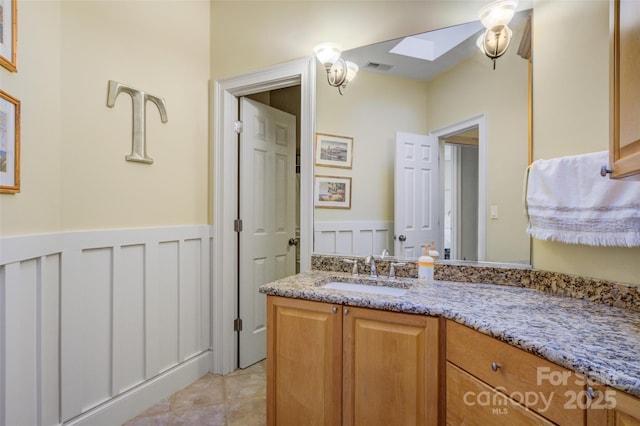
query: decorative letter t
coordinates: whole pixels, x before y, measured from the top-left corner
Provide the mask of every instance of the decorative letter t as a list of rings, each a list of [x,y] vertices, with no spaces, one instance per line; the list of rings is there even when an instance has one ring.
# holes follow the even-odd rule
[[[149,164],[153,163],[153,159],[147,156],[146,149],[146,124],[145,120],[146,114],[146,102],[151,101],[156,105],[160,113],[162,123],[168,122],[164,99],[141,91],[115,81],[109,79],[107,106],[113,108],[115,104],[116,99],[121,92],[127,93],[131,96],[133,104],[133,120],[132,143],[132,149],[131,154],[125,157],[127,161],[132,161],[145,163]]]

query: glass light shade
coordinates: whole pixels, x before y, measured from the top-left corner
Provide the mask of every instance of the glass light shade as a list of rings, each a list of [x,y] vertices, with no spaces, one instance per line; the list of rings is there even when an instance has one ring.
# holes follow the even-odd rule
[[[314,51],[319,62],[321,62],[325,67],[329,67],[337,61],[340,56],[342,50],[340,46],[334,43],[323,43],[315,46]]]
[[[486,30],[478,39],[476,43],[482,52],[487,56],[492,59],[498,58],[504,54],[508,48],[512,35],[511,29],[506,26],[497,26],[490,30]]]
[[[359,69],[358,65],[352,62],[348,61],[346,61],[347,68],[346,83],[344,84],[348,83],[354,79]]]
[[[488,4],[481,9],[479,13],[480,20],[485,28],[490,29],[501,25],[503,26],[508,24],[514,16],[518,2],[515,0],[497,0]]]

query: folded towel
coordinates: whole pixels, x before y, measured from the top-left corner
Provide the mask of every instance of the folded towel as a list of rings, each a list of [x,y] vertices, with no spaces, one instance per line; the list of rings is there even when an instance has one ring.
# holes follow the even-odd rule
[[[629,247],[640,246],[640,182],[632,181],[614,180],[600,175],[600,167],[609,162],[608,151],[565,157],[548,160],[537,160],[530,166],[526,186],[525,206],[529,219],[527,233],[536,239],[549,240],[572,244],[582,244],[596,246],[612,246]]]

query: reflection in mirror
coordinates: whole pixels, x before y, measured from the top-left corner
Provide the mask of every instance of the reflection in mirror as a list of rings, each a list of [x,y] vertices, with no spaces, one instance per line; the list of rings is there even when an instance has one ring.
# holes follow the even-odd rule
[[[434,240],[442,259],[448,251],[450,259],[530,264],[530,246],[522,204],[522,185],[528,161],[529,120],[529,61],[517,54],[522,40],[527,40],[526,23],[532,11],[520,11],[512,21],[513,41],[508,51],[497,60],[496,66],[476,47],[476,40],[482,32],[482,25],[478,22],[447,28],[444,33],[437,31],[346,51],[343,57],[358,64],[360,71],[342,96],[326,84],[323,73],[318,72],[317,93],[317,132],[353,138],[351,169],[315,166],[314,174],[351,178],[351,208],[347,210],[314,208],[314,252],[322,254],[379,255],[385,248],[397,256],[404,255],[393,246],[399,243],[393,227],[397,220],[394,203],[396,136],[398,132],[436,136],[440,154],[438,180],[442,185],[433,189],[434,203],[419,211],[433,213],[417,219],[415,227],[431,229],[435,234],[422,242]],[[445,130],[476,117],[484,117],[486,134],[474,137],[471,127],[447,134]],[[431,61],[388,52],[412,49],[417,47],[439,57]],[[440,50],[438,40],[454,41],[453,45]],[[469,147],[474,138],[478,141],[475,150]],[[469,184],[474,187],[473,196],[468,197]],[[465,187],[452,184],[470,181]]]

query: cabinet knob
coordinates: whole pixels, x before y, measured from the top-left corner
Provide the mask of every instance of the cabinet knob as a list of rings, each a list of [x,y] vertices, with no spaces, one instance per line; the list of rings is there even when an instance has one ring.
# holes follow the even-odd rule
[[[492,362],[491,367],[492,371],[497,372],[498,369],[501,368],[501,364],[494,362]]]
[[[335,313],[333,314],[337,313],[337,309],[338,311],[337,307],[333,306],[332,309],[332,313]]]
[[[597,396],[598,392],[598,391],[593,388],[592,386],[588,386],[586,392],[589,399],[593,399]]]
[[[607,174],[611,174],[613,171],[607,164],[603,164],[601,167],[600,172],[601,176],[606,176]]]
[[[347,316],[349,312],[347,308],[345,308],[343,312],[344,316]]]

